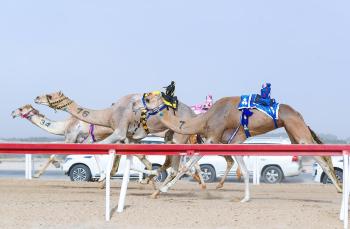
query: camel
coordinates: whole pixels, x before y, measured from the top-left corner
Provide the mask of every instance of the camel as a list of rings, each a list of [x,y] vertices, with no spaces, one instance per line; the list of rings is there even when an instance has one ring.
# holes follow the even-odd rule
[[[221,143],[230,144],[240,144],[247,139],[245,128],[241,124],[242,111],[237,108],[241,101],[241,96],[235,96],[233,97],[226,97],[219,100],[205,113],[192,118],[184,118],[169,110],[162,110],[158,115],[162,123],[167,127],[177,133],[187,135],[198,134],[205,137],[205,144],[217,144]],[[286,104],[280,104],[278,112],[278,118],[275,123],[273,119],[257,109],[250,109],[249,127],[250,135],[253,136],[265,133],[275,129],[277,124],[277,128],[284,127],[290,139],[293,144],[317,144],[317,139],[315,133],[306,125],[304,120],[300,113],[295,110],[290,106]],[[313,158],[318,162],[335,186],[338,192],[342,192],[342,187],[336,178],[330,157],[323,157],[317,156]],[[178,179],[188,169],[203,156],[195,156],[186,164],[186,168],[182,171],[171,181],[159,188],[153,195],[159,195],[160,192],[167,192],[170,187],[175,184]],[[245,202],[250,199],[249,184],[249,176],[248,171],[243,161],[243,157],[235,157],[242,170],[245,182],[245,196],[241,202]],[[164,102],[162,98],[159,94],[148,94],[145,99],[147,107],[150,109],[161,106]]]
[[[191,107],[191,108],[197,115],[206,113],[212,106],[213,104],[213,97],[212,95],[208,95],[207,94],[205,103],[201,104],[196,104],[192,106]],[[234,164],[234,161],[231,156],[227,156],[219,155],[225,158],[227,164],[226,169],[224,175],[221,179],[216,187],[216,189],[218,189],[222,188],[230,170],[231,170]],[[203,144],[204,142],[200,135],[192,135],[190,139],[190,143],[193,144]],[[240,180],[242,175],[241,172],[240,167],[238,166],[236,171],[237,179]]]
[[[96,126],[90,124],[82,121],[74,117],[73,116],[63,121],[54,121],[47,118],[36,109],[29,104],[21,107],[17,109],[12,112],[12,118],[20,117],[24,118],[40,128],[52,134],[64,136],[66,143],[82,143],[93,142],[105,139],[108,136],[114,131],[110,128],[96,125]],[[58,161],[55,157],[55,155],[51,155],[48,161],[44,166],[38,173],[33,176],[37,178],[40,177],[51,163],[59,165]],[[147,160],[145,156],[141,155],[136,155],[146,167],[150,171],[152,168],[152,164]],[[95,156],[96,161],[98,166],[99,166],[99,157]],[[100,167],[99,169],[101,174]]]
[[[167,106],[158,107],[151,110],[144,106],[145,103],[144,98],[146,94],[131,94],[124,96],[114,103],[111,107],[101,110],[93,110],[82,107],[66,96],[61,92],[56,92],[36,97],[35,103],[48,106],[56,110],[62,110],[69,113],[76,118],[85,122],[106,127],[113,129],[113,133],[102,141],[98,142],[102,144],[119,143],[123,143],[133,141],[138,141],[144,138],[149,134],[157,135],[162,134],[169,129],[162,124],[156,114],[163,109],[172,109]],[[148,180],[156,176],[161,172],[168,168],[168,177],[164,183],[166,183],[176,176],[180,162],[180,156],[167,156],[164,165],[159,169],[152,173],[143,172],[151,175]],[[187,118],[196,116],[189,107],[180,102],[176,108],[176,112],[180,117]],[[188,142],[189,136],[174,133],[169,135],[171,138],[166,137],[167,143],[184,144]],[[194,177],[200,184],[202,189],[206,188],[198,165],[195,172]],[[115,161],[111,172],[116,171],[118,165],[117,160],[118,156]],[[153,94],[161,94],[158,91]]]

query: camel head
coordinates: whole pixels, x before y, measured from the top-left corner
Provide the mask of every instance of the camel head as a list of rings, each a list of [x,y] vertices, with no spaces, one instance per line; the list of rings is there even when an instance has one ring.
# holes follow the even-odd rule
[[[39,112],[29,104],[27,104],[13,111],[11,115],[12,115],[13,118],[21,117],[24,118],[28,118],[32,116],[33,115],[39,114]]]
[[[165,93],[158,91],[152,91],[154,92],[146,93],[143,96],[143,102],[145,106],[148,110],[154,110],[158,109],[163,106],[167,106],[169,108],[173,108],[171,109],[177,110],[178,102],[177,97],[173,96],[166,95]]]
[[[48,106],[56,110],[59,110],[64,108],[71,104],[73,101],[71,100],[67,97],[60,91],[58,92],[54,92],[50,94],[40,95],[42,96],[37,96],[35,100],[35,103]]]

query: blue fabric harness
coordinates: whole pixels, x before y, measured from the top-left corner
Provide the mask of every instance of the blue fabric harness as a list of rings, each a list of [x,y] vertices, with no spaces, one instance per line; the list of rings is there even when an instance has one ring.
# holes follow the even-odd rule
[[[251,135],[248,127],[249,121],[249,117],[253,115],[253,112],[251,112],[251,109],[256,109],[262,112],[271,118],[274,122],[275,128],[278,128],[278,123],[277,125],[279,106],[280,104],[278,103],[274,100],[267,100],[260,97],[262,96],[255,94],[251,94],[253,95],[243,95],[241,96],[241,100],[238,106],[238,109],[242,111],[241,120],[241,124],[243,127],[247,138],[251,137]]]
[[[143,96],[142,101],[143,105],[147,112],[147,116],[146,119],[147,119],[151,116],[158,114],[158,113],[168,107],[166,106],[168,105],[163,104],[158,107],[151,109],[148,108],[144,97]]]

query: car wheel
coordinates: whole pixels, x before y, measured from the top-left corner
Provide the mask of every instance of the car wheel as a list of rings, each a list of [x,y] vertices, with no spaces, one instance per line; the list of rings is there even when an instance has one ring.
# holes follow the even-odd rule
[[[266,183],[274,184],[275,183],[280,183],[282,181],[283,177],[283,173],[281,169],[279,167],[275,166],[269,166],[265,168],[262,175],[263,181]]]
[[[70,171],[69,175],[71,180],[72,181],[76,181],[80,182],[85,181],[90,181],[92,177],[91,172],[88,166],[80,164],[76,165],[74,165]]]
[[[166,171],[162,171],[164,172],[161,172],[158,176],[154,178],[156,183],[159,183],[164,182],[167,177],[167,175],[168,175]],[[161,167],[158,165],[152,165],[152,169],[155,170],[156,170]]]
[[[203,179],[205,183],[211,183],[215,181],[216,179],[216,172],[214,168],[210,165],[200,165],[201,172]]]
[[[343,181],[343,172],[339,170],[335,170],[335,173],[336,177],[340,182],[341,184]],[[325,184],[332,184],[332,182],[330,178],[329,178],[327,174],[325,174],[322,179],[322,183]]]

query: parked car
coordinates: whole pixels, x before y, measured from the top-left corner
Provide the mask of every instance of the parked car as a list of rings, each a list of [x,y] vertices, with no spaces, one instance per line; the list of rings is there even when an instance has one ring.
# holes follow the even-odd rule
[[[279,183],[286,177],[298,176],[301,172],[301,166],[302,168],[300,157],[294,156],[259,156],[258,158],[260,167],[259,172],[260,172],[262,181],[269,183]],[[204,156],[199,162],[204,180],[208,183],[213,182],[224,175],[226,168],[226,162],[224,158],[220,156]],[[290,140],[287,138],[256,137],[255,137],[246,140],[244,144],[290,144]],[[253,175],[254,163],[254,157],[245,156],[244,159],[251,176]],[[236,177],[237,164],[235,161],[233,168],[229,171],[228,177]]]
[[[314,179],[316,182],[320,182],[324,184],[330,184],[332,183],[328,176],[325,173],[321,167],[318,163],[314,163],[313,166],[313,171]],[[343,180],[343,157],[341,156],[334,156],[330,158],[332,158],[332,161],[335,172],[337,178],[341,183]]]
[[[97,163],[93,155],[68,155],[62,165],[62,169],[65,174],[69,176],[72,181],[91,181],[96,180],[100,177],[99,170]],[[163,164],[165,160],[165,156],[147,156],[148,160],[152,163],[152,168],[155,169],[159,168]],[[143,144],[163,144],[164,142],[162,138],[156,137],[147,137],[140,142]],[[111,178],[123,177],[124,167],[126,156],[122,156],[117,173]],[[141,169],[145,169],[145,166],[135,157],[133,157],[132,162],[134,168]],[[100,160],[101,168],[105,168],[108,162],[108,155],[101,155]],[[156,179],[156,181],[161,182],[165,180],[167,176],[167,172],[162,172]],[[129,176],[132,178],[138,178],[144,175],[137,172],[131,171]]]

